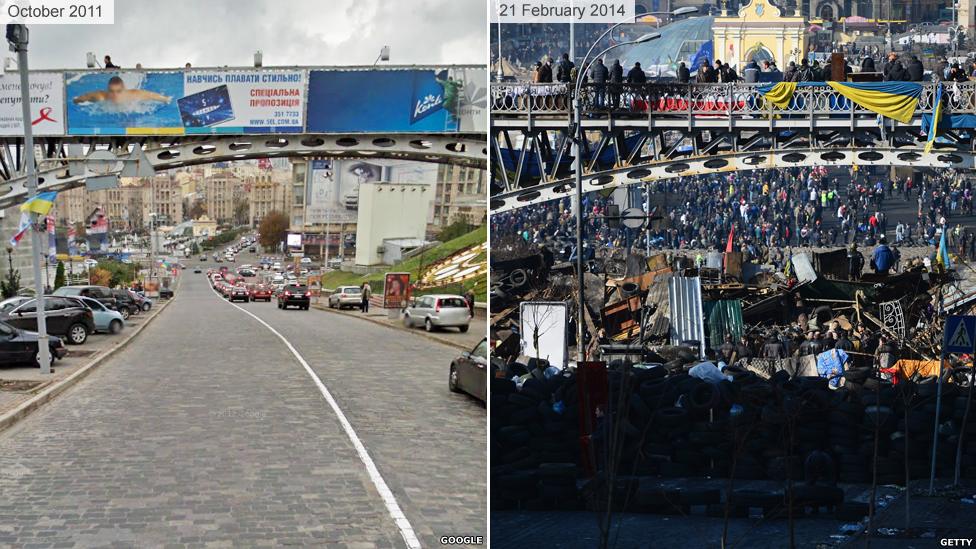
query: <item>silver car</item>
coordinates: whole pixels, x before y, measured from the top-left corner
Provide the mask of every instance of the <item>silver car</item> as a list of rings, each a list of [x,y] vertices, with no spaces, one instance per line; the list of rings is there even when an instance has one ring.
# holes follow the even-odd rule
[[[458,328],[460,332],[467,332],[471,317],[467,302],[463,296],[444,294],[442,295],[427,295],[416,298],[413,303],[406,308],[403,314],[403,323],[407,328],[422,325],[429,332],[439,328],[452,327]]]
[[[330,295],[328,299],[328,304],[330,308],[337,308],[341,310],[346,307],[360,307],[361,303],[362,293],[361,288],[356,286],[341,286],[336,288],[335,292]]]

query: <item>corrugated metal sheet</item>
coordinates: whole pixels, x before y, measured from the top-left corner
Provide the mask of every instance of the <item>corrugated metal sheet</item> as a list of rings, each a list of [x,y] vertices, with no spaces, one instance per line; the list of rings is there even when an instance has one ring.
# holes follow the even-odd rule
[[[744,333],[744,326],[741,303],[739,299],[730,299],[705,302],[702,307],[708,320],[710,346],[715,350],[724,342],[725,335],[731,335],[734,342]]]
[[[671,342],[676,345],[685,340],[696,340],[700,342],[700,356],[704,356],[705,339],[700,280],[698,277],[684,277],[674,276],[669,283],[669,297],[671,332]]]
[[[812,264],[809,254],[805,253],[801,253],[792,255],[792,263],[797,279],[800,283],[812,282],[818,279],[817,273]]]
[[[670,306],[668,294],[669,282],[672,276],[671,272],[669,271],[654,278],[654,280],[648,287],[648,292],[645,302],[645,307],[654,307],[655,311],[649,321],[649,325],[645,326],[645,336],[661,338],[669,336],[670,330]]]

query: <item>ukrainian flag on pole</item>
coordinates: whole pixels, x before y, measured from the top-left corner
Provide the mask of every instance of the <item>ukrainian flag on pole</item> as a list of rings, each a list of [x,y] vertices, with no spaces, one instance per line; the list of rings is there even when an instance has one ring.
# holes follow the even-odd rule
[[[33,221],[31,214],[35,213],[42,216],[46,216],[53,207],[57,192],[52,191],[38,194],[20,206],[21,216],[18,229],[9,242],[11,246],[16,246],[28,232],[32,226]]]
[[[58,192],[51,191],[40,193],[27,201],[26,203],[22,204],[20,208],[22,212],[28,212],[35,213],[39,215],[47,215],[54,205],[54,201]]]
[[[932,121],[928,132],[927,141],[923,151],[926,153],[930,153],[934,145],[938,130],[938,126],[943,113],[943,84],[940,82],[937,87],[936,93],[934,101],[935,104],[932,117]]]
[[[951,268],[951,261],[947,247],[946,233],[948,229],[944,226],[942,233],[936,257],[936,262],[942,264],[947,271]]]

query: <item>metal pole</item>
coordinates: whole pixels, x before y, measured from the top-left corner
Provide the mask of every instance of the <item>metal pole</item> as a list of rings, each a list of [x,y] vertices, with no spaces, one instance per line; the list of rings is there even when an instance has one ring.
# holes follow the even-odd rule
[[[650,183],[645,183],[644,188],[644,195],[645,201],[644,206],[646,219],[645,220],[644,230],[645,244],[645,249],[646,257],[650,257],[651,250],[649,238],[650,222]]]
[[[929,496],[934,495],[934,484],[936,464],[938,437],[939,417],[941,412],[942,392],[942,380],[945,357],[945,341],[939,364],[939,376],[937,382],[937,395],[933,438],[930,469]]]
[[[577,309],[577,367],[585,360],[584,333],[585,318],[584,314],[585,300],[583,248],[583,208],[581,142],[583,135],[581,128],[580,101],[578,79],[573,99],[574,130],[575,136],[574,143],[574,175],[576,195],[576,260],[577,282],[579,286]]]
[[[37,194],[37,177],[35,164],[30,105],[28,62],[26,35],[26,27],[24,27],[25,38],[22,43],[15,44],[15,48],[18,55],[18,68],[20,75],[23,125],[24,129],[24,155],[26,162],[26,169],[28,197],[33,199]],[[41,275],[40,253],[41,247],[40,233],[33,227],[31,228],[32,264],[37,304],[38,360],[40,364],[41,374],[51,374],[50,359],[49,338],[47,332],[45,313],[44,287]],[[33,221],[37,219],[37,215],[32,215]]]

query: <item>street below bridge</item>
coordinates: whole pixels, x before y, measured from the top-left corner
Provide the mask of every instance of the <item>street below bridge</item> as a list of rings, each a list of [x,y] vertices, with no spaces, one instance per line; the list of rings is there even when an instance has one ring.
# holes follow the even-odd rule
[[[460,351],[414,334],[323,311],[278,310],[272,303],[230,304],[211,290],[205,276],[187,269],[176,299],[148,330],[72,389],[0,436],[0,546],[45,547],[136,546],[304,546],[364,548],[409,546],[413,535],[424,546],[438,546],[442,536],[486,535],[486,416],[483,404],[448,389],[448,365]]]

